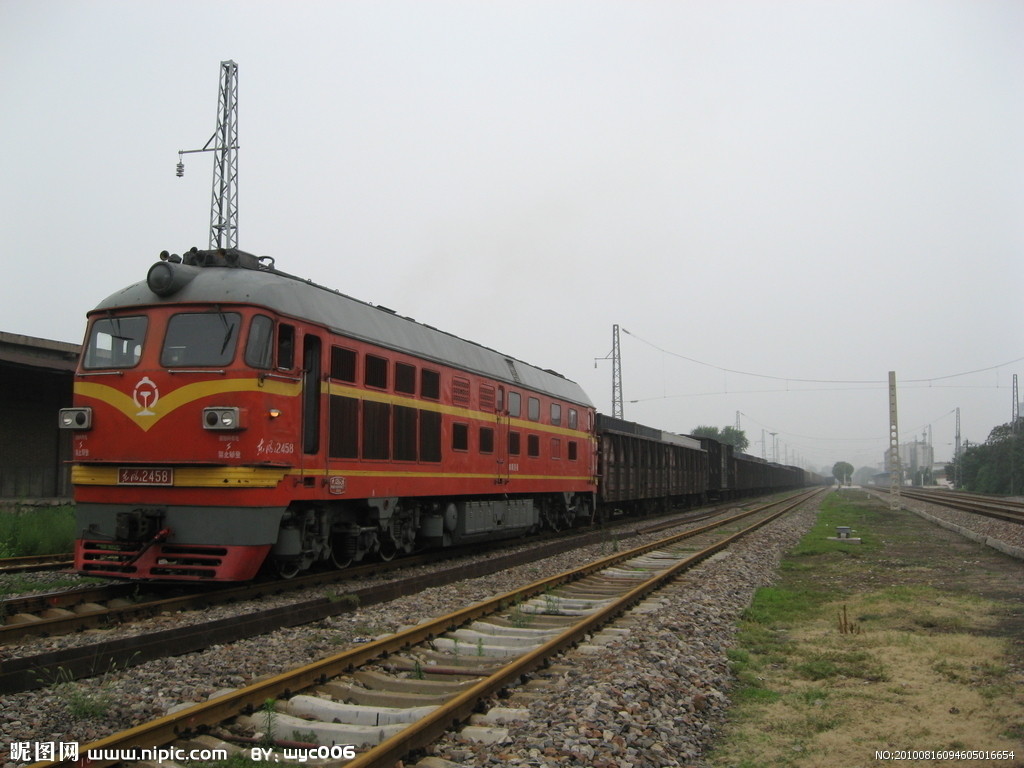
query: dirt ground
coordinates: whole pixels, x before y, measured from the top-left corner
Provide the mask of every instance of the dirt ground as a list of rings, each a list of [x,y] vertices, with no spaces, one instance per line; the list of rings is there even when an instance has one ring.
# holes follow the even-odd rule
[[[968,598],[975,596],[1002,604],[999,619],[993,626],[975,628],[978,634],[1008,638],[1017,663],[1024,669],[1024,562],[935,525],[908,511],[902,510],[895,515],[883,514],[884,524],[879,526],[878,532],[886,551],[858,577],[860,589],[871,589],[873,584],[884,586],[899,584],[931,587],[937,590],[963,595]]]
[[[717,768],[750,768],[763,765],[798,768],[821,765],[868,766],[891,761],[914,766],[1024,766],[1024,563],[937,526],[908,511],[890,512],[885,504],[858,491],[848,491],[839,510],[820,513],[819,526],[782,563],[776,599],[807,602],[808,607],[787,618],[784,610],[767,613],[767,623],[746,623],[735,658],[740,683],[722,740],[707,763]],[[1014,750],[1013,758],[940,759],[942,751]],[[864,544],[835,545],[825,542],[836,525],[849,525]],[[920,759],[900,759],[900,750],[934,751],[938,754]]]

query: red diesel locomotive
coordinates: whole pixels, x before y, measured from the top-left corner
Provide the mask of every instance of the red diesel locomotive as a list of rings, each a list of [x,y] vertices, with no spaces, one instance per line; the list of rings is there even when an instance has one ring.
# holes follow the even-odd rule
[[[60,411],[60,427],[72,431],[77,527],[75,566],[83,574],[141,579],[230,581],[251,579],[266,562],[288,577],[322,561],[341,567],[372,554],[386,559],[419,546],[443,546],[522,534],[544,526],[558,528],[595,513],[597,476],[593,406],[581,388],[564,377],[276,270],[271,259],[233,250],[193,251],[181,257],[164,253],[144,280],[110,296],[89,313],[85,344],[75,378],[73,407]]]

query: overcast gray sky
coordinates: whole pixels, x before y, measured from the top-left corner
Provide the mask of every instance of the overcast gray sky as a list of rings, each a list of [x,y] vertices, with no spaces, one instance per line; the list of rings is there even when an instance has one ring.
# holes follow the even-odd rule
[[[0,233],[4,270],[0,286],[0,330],[78,343],[88,309],[119,288],[143,278],[160,251],[207,246],[213,157],[187,155],[185,177],[174,176],[178,150],[202,147],[215,129],[220,61],[239,63],[240,248],[276,257],[278,267],[545,367],[582,383],[601,411],[611,412],[610,361],[612,325],[621,325],[625,417],[672,431],[734,424],[737,412],[758,456],[762,430],[779,433],[781,461],[879,463],[888,441],[887,371],[898,372],[901,439],[907,440],[932,425],[937,459],[950,458],[958,406],[964,438],[978,442],[1010,418],[1012,375],[1024,372],[1020,308],[1024,238],[1024,2],[982,0],[578,2],[224,2],[0,0]]]

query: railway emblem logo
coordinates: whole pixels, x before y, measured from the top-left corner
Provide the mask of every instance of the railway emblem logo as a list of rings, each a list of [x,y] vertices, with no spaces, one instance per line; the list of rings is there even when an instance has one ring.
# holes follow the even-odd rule
[[[152,380],[147,377],[143,377],[135,386],[132,396],[134,402],[141,410],[135,415],[142,416],[152,416],[157,414],[150,409],[156,405],[159,400],[159,391],[157,386]]]

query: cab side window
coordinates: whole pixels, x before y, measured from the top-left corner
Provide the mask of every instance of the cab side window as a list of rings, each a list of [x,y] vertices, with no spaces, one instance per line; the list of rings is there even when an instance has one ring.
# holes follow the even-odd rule
[[[278,329],[277,352],[277,368],[289,370],[294,369],[295,359],[295,330],[294,326],[286,324],[280,324]]]
[[[245,352],[245,360],[248,365],[257,369],[268,369],[272,368],[274,322],[270,317],[263,315],[257,315],[252,320]]]

